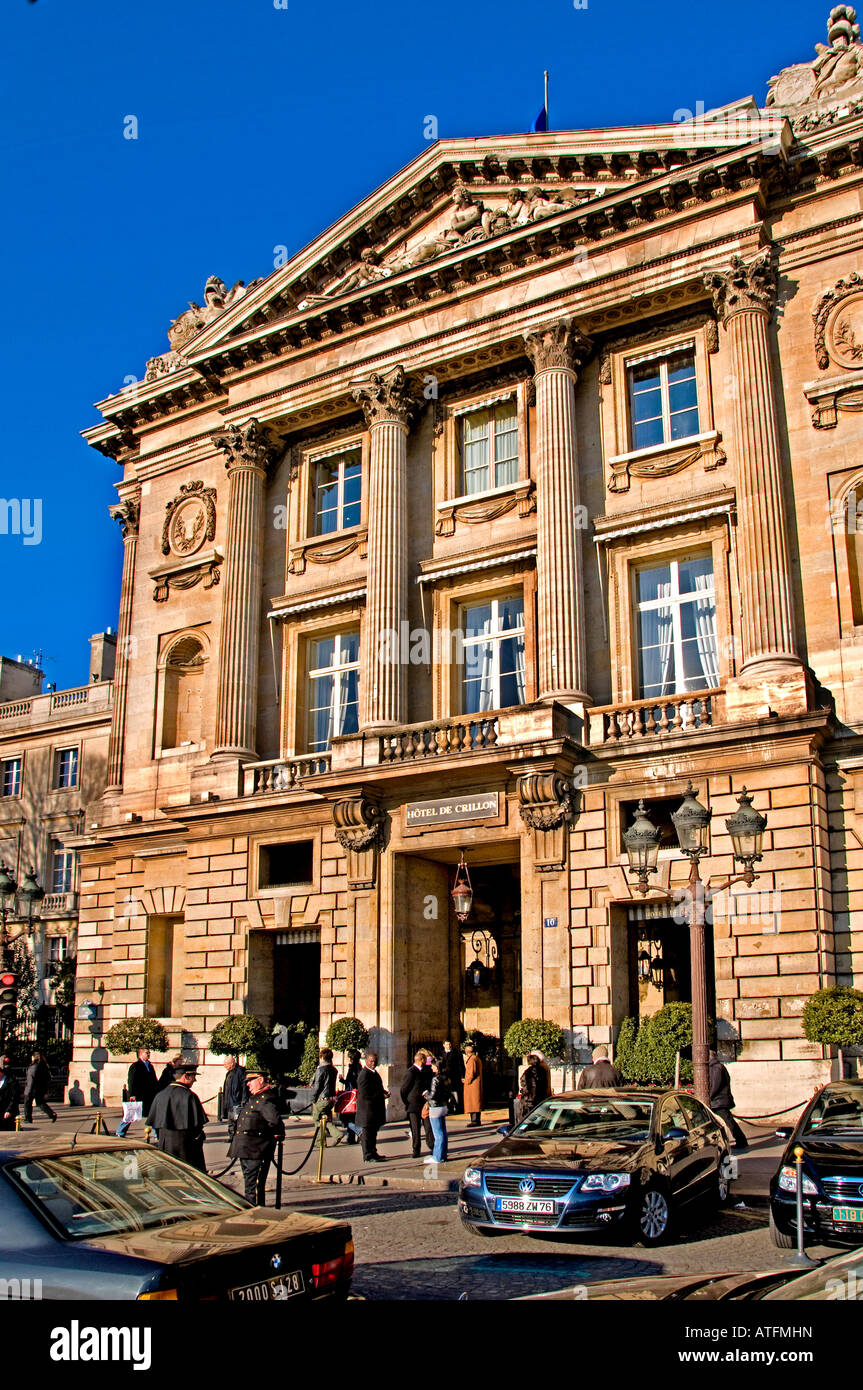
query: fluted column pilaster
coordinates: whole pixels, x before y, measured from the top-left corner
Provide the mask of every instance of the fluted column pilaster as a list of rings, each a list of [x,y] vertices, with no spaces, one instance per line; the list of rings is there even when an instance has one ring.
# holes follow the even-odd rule
[[[575,392],[578,369],[592,346],[567,319],[544,329],[525,335],[525,345],[535,370],[537,438],[536,464],[537,520],[538,695],[540,700],[589,701],[587,693],[582,538],[578,512],[580,502],[575,421]]]
[[[735,256],[729,268],[705,275],[720,321],[724,324],[732,356],[732,369],[736,385],[733,406],[736,465],[738,566],[741,595],[743,662],[740,675],[748,678],[784,665],[801,665],[795,645],[786,518],[769,344],[769,323],[777,293],[777,274],[770,247],[747,262]]]
[[[407,477],[407,439],[413,403],[401,367],[386,374],[375,374],[354,388],[354,395],[363,407],[370,433],[370,451],[368,500],[368,569],[366,613],[364,678],[359,691],[361,729],[388,728],[406,722],[405,675],[401,641],[402,623],[407,621],[408,566]]]
[[[224,572],[217,697],[215,754],[255,759],[259,640],[261,603],[263,532],[266,474],[273,455],[273,445],[266,431],[253,419],[242,427],[233,426],[212,441],[224,454],[229,483],[228,523]]]
[[[116,654],[112,699],[112,713],[108,752],[107,787],[109,791],[122,789],[123,778],[128,672],[130,654],[134,579],[140,515],[140,491],[125,496],[120,503],[110,508],[110,515],[121,527],[124,549],[121,583]]]

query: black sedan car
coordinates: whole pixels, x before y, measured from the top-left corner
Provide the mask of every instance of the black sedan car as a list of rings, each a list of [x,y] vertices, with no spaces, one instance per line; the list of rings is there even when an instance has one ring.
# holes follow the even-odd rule
[[[253,1207],[242,1197],[188,1165],[145,1144],[114,1137],[45,1138],[37,1133],[0,1135],[0,1286],[3,1298],[57,1300],[303,1301],[347,1294],[354,1265],[350,1225],[289,1211]]]
[[[781,1248],[791,1248],[797,1241],[797,1215],[796,1208],[797,1174],[794,1149],[803,1148],[803,1230],[808,1239],[828,1243],[849,1241],[859,1245],[863,1240],[863,1082],[850,1080],[829,1084],[817,1092],[804,1111],[795,1127],[776,1130],[777,1135],[788,1140],[779,1167],[770,1184],[770,1228],[775,1244]]]
[[[594,1230],[623,1233],[655,1246],[667,1238],[679,1212],[700,1200],[718,1205],[728,1200],[732,1167],[726,1136],[719,1120],[690,1094],[674,1090],[584,1090],[558,1095],[540,1104],[501,1141],[467,1169],[460,1184],[459,1209],[463,1224],[480,1235],[492,1235],[514,1230],[566,1234]]]

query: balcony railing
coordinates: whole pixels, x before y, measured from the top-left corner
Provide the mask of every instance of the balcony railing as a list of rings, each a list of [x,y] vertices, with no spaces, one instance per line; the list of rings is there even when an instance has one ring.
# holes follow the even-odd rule
[[[20,718],[30,714],[33,702],[30,699],[21,701],[6,701],[0,704],[0,720]]]
[[[331,765],[331,754],[327,752],[285,759],[279,759],[247,764],[244,769],[244,796],[250,796],[298,790],[306,778],[328,772]]]
[[[74,914],[77,910],[78,893],[74,891],[51,893],[45,895],[39,908],[39,915],[43,917],[48,916]]]
[[[113,682],[103,681],[65,691],[49,692],[24,699],[0,702],[0,722],[9,721],[27,720],[31,726],[56,715],[60,716],[70,711],[85,707],[93,710],[94,714],[108,711],[112,696]]]
[[[67,691],[54,693],[51,697],[51,711],[83,705],[89,702],[91,686],[87,686]]]
[[[717,707],[724,694],[721,688],[654,699],[635,701],[616,706],[592,707],[589,711],[591,744],[612,744],[639,739],[680,735],[711,727],[718,714]]]
[[[495,748],[500,736],[500,722],[497,716],[487,717],[478,716],[473,719],[462,717],[456,720],[409,726],[394,733],[380,736],[380,761],[385,764]]]

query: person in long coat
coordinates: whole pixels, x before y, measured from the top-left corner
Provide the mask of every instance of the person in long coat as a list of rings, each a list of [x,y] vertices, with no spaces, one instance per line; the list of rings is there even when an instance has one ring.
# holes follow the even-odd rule
[[[357,1103],[356,1124],[361,1130],[364,1162],[382,1162],[387,1161],[378,1154],[376,1144],[378,1131],[386,1123],[386,1109],[385,1100],[389,1093],[384,1088],[382,1080],[376,1070],[378,1056],[373,1052],[367,1052],[365,1059],[365,1063],[357,1078]]]
[[[47,1102],[46,1096],[51,1080],[51,1073],[41,1053],[37,1051],[32,1054],[32,1061],[26,1072],[24,1092],[24,1109],[25,1121],[30,1125],[33,1121],[33,1108],[34,1102],[54,1123],[58,1117]]]
[[[253,1205],[264,1206],[268,1172],[275,1153],[276,1144],[285,1138],[285,1128],[276,1103],[276,1091],[270,1078],[262,1073],[253,1070],[247,1073],[249,1094],[241,1109],[229,1150],[229,1157],[239,1159],[244,1181],[245,1196]]]
[[[546,1074],[536,1053],[531,1053],[528,1058],[528,1065],[522,1074],[520,1080],[520,1089],[515,1108],[515,1118],[517,1123],[526,1117],[548,1094],[548,1083]]]
[[[130,1065],[127,1076],[128,1101],[139,1101],[142,1105],[142,1116],[146,1116],[158,1090],[158,1081],[155,1068],[150,1060],[151,1053],[148,1047],[138,1049],[136,1061]],[[116,1131],[117,1137],[125,1137],[131,1122],[122,1120]]]
[[[197,1075],[197,1068],[192,1064],[174,1065],[175,1080],[163,1090],[158,1092],[151,1106],[147,1119],[148,1125],[158,1132],[158,1148],[205,1172],[206,1168],[203,1149],[204,1129],[207,1119],[199,1098],[191,1089]]]
[[[443,1043],[443,1060],[452,1093],[451,1108],[454,1113],[461,1113],[464,1109],[462,1096],[464,1075],[465,1071],[464,1060],[460,1051],[453,1047],[452,1041],[448,1040]]]
[[[12,1076],[10,1059],[3,1055],[0,1059],[0,1130],[14,1130],[16,1118],[19,1112],[20,1088],[17,1082]]]
[[[464,1111],[471,1116],[467,1127],[479,1127],[481,1123],[482,1097],[482,1063],[472,1043],[466,1043],[465,1049],[464,1104]]]

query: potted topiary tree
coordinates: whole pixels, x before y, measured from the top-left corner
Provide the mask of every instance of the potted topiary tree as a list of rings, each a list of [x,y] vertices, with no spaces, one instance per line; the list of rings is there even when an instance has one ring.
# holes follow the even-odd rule
[[[677,1053],[692,1046],[692,1008],[690,1003],[670,1002],[640,1023],[634,1043],[628,1076],[638,1084],[665,1086],[674,1083]],[[682,1059],[680,1075],[681,1082],[691,1082],[694,1076],[691,1060]]]
[[[270,1042],[270,1035],[264,1024],[255,1016],[248,1014],[237,1014],[223,1020],[215,1026],[210,1036],[209,1050],[214,1056],[259,1054],[263,1054]]]
[[[361,1051],[367,1047],[369,1042],[369,1033],[364,1024],[358,1018],[350,1016],[333,1019],[327,1030],[325,1038],[325,1045],[334,1051],[344,1053],[349,1049],[355,1049]]]
[[[833,986],[819,990],[808,999],[803,1011],[802,1020],[804,1034],[808,1041],[838,1048],[839,1078],[844,1078],[844,1048],[863,1045],[863,992],[850,987]]]
[[[627,1017],[621,1022],[614,1053],[614,1062],[618,1070],[627,1081],[633,1079],[633,1068],[638,1030],[637,1020],[631,1017]]]
[[[117,1022],[110,1027],[105,1034],[104,1043],[108,1051],[115,1056],[134,1055],[140,1049],[148,1048],[157,1053],[167,1051],[169,1043],[165,1028],[157,1019],[144,1017],[132,1017]]]

